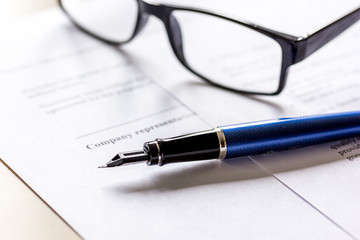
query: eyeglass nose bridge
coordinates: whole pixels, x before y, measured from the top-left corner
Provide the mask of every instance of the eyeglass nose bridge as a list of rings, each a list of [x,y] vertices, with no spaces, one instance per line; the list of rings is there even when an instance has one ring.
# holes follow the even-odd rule
[[[183,64],[187,65],[184,57],[182,35],[180,25],[176,19],[172,14],[173,8],[169,6],[159,5],[150,4],[141,0],[138,0],[139,8],[139,13],[138,23],[135,32],[134,36],[140,32],[146,24],[150,15],[152,15],[160,19],[164,23],[169,40],[172,48],[174,52],[177,57]]]
[[[173,9],[172,8],[168,6],[151,4],[141,0],[138,0],[138,2],[140,9],[140,13],[143,14],[147,15],[151,15],[155,16],[164,21],[166,17],[170,14]]]

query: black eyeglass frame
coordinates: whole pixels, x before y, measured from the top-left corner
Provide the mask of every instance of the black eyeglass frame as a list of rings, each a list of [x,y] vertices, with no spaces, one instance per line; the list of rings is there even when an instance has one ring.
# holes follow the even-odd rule
[[[285,86],[288,73],[289,67],[305,59],[335,38],[359,20],[360,20],[360,7],[339,19],[326,26],[312,34],[305,37],[297,37],[270,29],[256,24],[227,17],[211,12],[195,8],[159,4],[159,5],[147,3],[142,0],[136,0],[138,4],[138,12],[137,21],[133,33],[129,39],[125,41],[115,41],[104,38],[88,30],[76,21],[66,9],[61,0],[58,0],[60,7],[73,23],[81,30],[95,38],[112,45],[121,45],[129,42],[137,36],[146,24],[150,15],[156,16],[164,23],[171,46],[177,58],[182,64],[187,69],[202,79],[215,86],[238,93],[264,95],[277,95],[281,93]],[[172,14],[175,10],[185,11],[189,11],[208,15],[226,20],[244,26],[269,37],[276,41],[280,45],[282,52],[282,57],[279,84],[277,90],[271,93],[258,92],[254,91],[247,91],[235,89],[216,83],[194,70],[186,61],[182,47],[182,41],[180,25]]]

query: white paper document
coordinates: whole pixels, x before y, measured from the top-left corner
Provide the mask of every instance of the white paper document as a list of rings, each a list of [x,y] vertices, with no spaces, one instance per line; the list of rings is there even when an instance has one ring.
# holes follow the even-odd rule
[[[60,10],[56,9],[27,19],[11,28],[0,41],[0,111],[2,115],[0,127],[0,157],[85,239],[328,239],[360,239],[360,227],[358,219],[360,215],[360,137],[294,150],[221,161],[215,160],[149,167],[145,164],[111,169],[97,169],[119,152],[142,148],[143,143],[159,137],[168,137],[234,123],[321,113],[360,110],[360,24],[355,25],[338,38],[305,61],[291,68],[287,85],[282,95],[273,97],[246,96],[229,92],[206,84],[183,68],[173,55],[159,21],[149,21],[150,26],[131,43],[119,48],[98,41],[81,32],[73,26]]]

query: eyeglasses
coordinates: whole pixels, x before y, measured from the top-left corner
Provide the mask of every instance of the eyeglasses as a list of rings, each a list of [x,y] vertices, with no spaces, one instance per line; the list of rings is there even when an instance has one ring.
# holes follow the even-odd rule
[[[240,93],[268,95],[278,95],[284,88],[289,67],[303,60],[336,37],[360,19],[360,7],[336,21],[314,33],[305,37],[297,37],[272,30],[249,22],[241,21],[198,9],[165,5],[155,5],[139,0],[59,0],[60,6],[75,25],[88,34],[107,43],[119,45],[124,44],[134,39],[145,26],[150,15],[156,16],[164,23],[171,46],[178,60],[190,71],[210,84],[229,90]]]

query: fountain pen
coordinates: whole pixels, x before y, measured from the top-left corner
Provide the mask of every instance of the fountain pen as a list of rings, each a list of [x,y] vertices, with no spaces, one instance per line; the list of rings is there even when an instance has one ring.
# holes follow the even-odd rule
[[[226,159],[244,156],[255,155],[301,147],[360,136],[360,111],[348,112],[289,118],[284,118],[231,125],[219,127],[209,130],[168,138],[160,138],[144,143],[143,149],[139,150],[119,153],[103,167],[114,167],[122,165],[145,162],[150,166],[155,165],[160,166],[171,163],[215,159]]]

